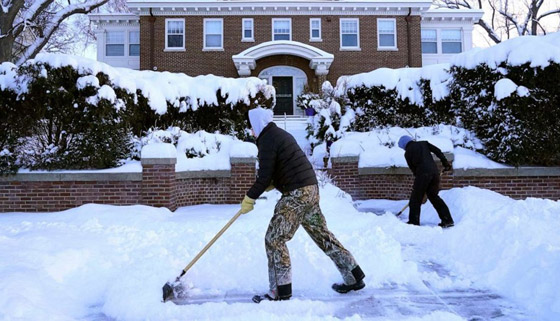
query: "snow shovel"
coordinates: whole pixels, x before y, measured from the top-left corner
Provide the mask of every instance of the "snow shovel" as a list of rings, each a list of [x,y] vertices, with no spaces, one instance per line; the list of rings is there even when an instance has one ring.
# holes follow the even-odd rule
[[[214,243],[233,223],[241,214],[241,211],[238,211],[235,215],[212,239],[195,257],[182,271],[180,275],[176,279],[173,283],[168,282],[162,287],[163,293],[163,303],[177,298],[185,296],[185,290],[180,282],[180,279],[198,260]]]

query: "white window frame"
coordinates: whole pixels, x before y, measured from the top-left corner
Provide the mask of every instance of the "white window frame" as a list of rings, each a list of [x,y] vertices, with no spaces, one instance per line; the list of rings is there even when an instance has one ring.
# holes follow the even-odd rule
[[[394,18],[378,18],[377,21],[377,39],[378,51],[396,51],[398,50],[397,43],[397,28],[396,19]],[[381,32],[380,31],[379,26],[381,21],[389,21],[393,23],[394,27],[394,46],[381,46],[380,41],[380,36]]]
[[[422,28],[421,31],[422,34],[422,30],[431,30],[435,31],[436,35],[435,44],[436,42],[436,52],[434,53],[426,53],[422,52],[422,55],[435,55],[439,54],[441,49],[440,46],[439,41],[440,43],[439,36],[439,29],[437,28],[432,28],[428,27],[430,28]],[[422,46],[423,40],[421,36],[421,48]],[[422,51],[422,48],[421,49]]]
[[[203,51],[223,51],[224,49],[224,27],[223,18],[204,18],[203,21]],[[207,33],[206,32],[206,22],[215,22],[213,21],[217,21],[221,22],[221,34],[220,32],[221,40],[221,46],[219,47],[207,47],[206,40]]]
[[[254,20],[253,18],[243,18],[242,21],[242,42],[254,42],[255,35]],[[245,26],[245,22],[247,22],[248,20],[251,24],[251,37],[249,38],[245,37],[245,30],[246,32]]]
[[[321,18],[310,18],[309,22],[310,32],[310,42],[321,42],[322,40],[322,29]],[[313,22],[318,22],[319,24],[318,30],[319,32],[319,36],[317,37],[313,37]]]
[[[127,46],[126,44],[127,50],[127,56],[132,57],[139,57],[140,55],[140,50],[138,55],[132,56],[130,53],[130,46],[133,45],[138,45],[139,49],[140,47],[140,31],[138,30],[128,30],[127,33]],[[137,32],[138,34],[138,42],[136,43],[132,43],[130,40],[130,34],[134,32]]]
[[[464,33],[462,28],[454,28],[448,27],[450,28],[440,28],[438,31],[438,38],[439,46],[441,49],[441,54],[446,55],[456,55],[460,53],[464,52]],[[458,41],[444,41],[442,35],[440,34],[444,33],[442,32],[448,30],[452,30],[459,31],[460,35],[460,40]],[[443,48],[443,44],[447,42],[453,42],[453,43],[457,42],[461,44],[461,51],[457,53],[453,52],[454,53],[445,53]]]
[[[165,21],[165,51],[185,51],[185,38],[186,28],[185,19],[181,18],[166,18]],[[183,32],[182,36],[183,40],[183,46],[181,47],[169,47],[168,44],[168,22],[172,22],[173,21],[177,21],[182,22],[183,26]]]
[[[105,53],[105,57],[126,57],[127,55],[127,42],[128,32],[125,30],[107,30],[105,34],[105,47],[104,49]],[[108,55],[107,45],[122,45],[123,47],[123,55]],[[109,33],[119,33],[123,34],[123,42],[121,43],[111,43],[108,41],[109,37],[108,38]]]
[[[289,39],[287,40],[291,41],[292,39],[292,19],[290,18],[273,18],[272,21],[272,31],[271,29],[272,37],[272,41],[278,41],[273,38],[275,38],[274,27],[275,22],[278,21],[288,21],[289,23]]]
[[[340,18],[339,27],[340,48],[341,51],[359,51],[361,50],[360,45],[360,29],[359,18]],[[350,47],[346,46],[347,47],[343,46],[342,37],[342,23],[348,21],[355,21],[357,25],[357,45],[355,46]]]

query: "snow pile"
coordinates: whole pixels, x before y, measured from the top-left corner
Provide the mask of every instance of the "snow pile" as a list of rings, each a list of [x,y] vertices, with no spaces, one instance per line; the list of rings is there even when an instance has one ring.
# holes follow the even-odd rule
[[[453,164],[454,168],[503,168],[507,166],[492,161],[480,154],[473,151],[482,148],[481,143],[470,131],[453,126],[441,125],[433,127],[407,128],[395,127],[375,130],[363,133],[357,132],[346,132],[343,138],[333,143],[330,149],[330,157],[359,156],[359,167],[408,167],[404,155],[404,150],[398,147],[397,143],[400,137],[404,135],[412,136],[417,140],[425,140],[438,147],[442,152],[454,154]],[[313,162],[318,165],[323,163],[323,158],[326,154],[326,144],[322,144],[315,147],[312,158]]]
[[[556,63],[560,63],[560,31],[543,36],[526,36],[514,38],[488,48],[476,48],[460,54],[453,59],[452,65],[463,67],[469,69],[473,69],[482,64],[485,64],[491,68],[496,69],[503,63],[512,66],[519,66],[529,62],[530,67],[539,67],[543,68],[549,65],[551,61]]]
[[[420,89],[419,84],[421,79],[429,80],[434,99],[439,100],[448,95],[447,83],[450,77],[448,70],[450,64],[437,64],[435,65],[430,65],[420,68],[402,68],[398,69],[380,68],[373,71],[349,76],[343,76],[338,79],[335,91],[338,96],[344,96],[347,91],[360,86],[371,87],[383,87],[387,90],[396,90],[400,99],[408,98],[413,105],[424,106],[423,95]]]
[[[531,320],[553,321],[560,312],[559,280],[556,273],[560,269],[559,202],[535,199],[516,201],[489,191],[476,188],[452,189],[441,193],[455,219],[456,227],[446,230],[429,226],[440,221],[429,203],[423,207],[420,227],[406,225],[394,216],[358,212],[347,195],[329,183],[321,188],[321,207],[331,230],[346,248],[350,250],[366,274],[366,288],[357,294],[339,295],[329,288],[341,278],[335,266],[317,247],[303,229],[299,229],[289,246],[292,261],[294,298],[289,302],[231,303],[219,302],[181,306],[160,303],[163,283],[173,279],[234,214],[240,205],[204,205],[181,208],[175,212],[143,206],[126,206],[88,205],[58,213],[7,213],[0,216],[0,319],[5,320],[164,320],[188,318],[194,320],[364,320],[470,320],[461,311],[451,312],[444,307],[424,310],[408,304],[407,298],[399,295],[404,288],[428,294],[425,284],[429,282],[431,291],[455,291],[493,289],[499,295],[516,301],[536,314]],[[192,296],[219,296],[234,292],[246,297],[267,291],[268,279],[263,236],[280,193],[270,192],[257,201],[254,211],[239,218],[200,260],[188,271],[184,282]],[[346,298],[375,297],[383,290],[382,294],[367,305],[370,309],[379,308],[375,302],[394,293],[393,304],[405,303],[407,308],[400,314],[398,309],[382,310],[388,315],[360,316],[364,311],[345,306]],[[442,266],[441,271],[425,270],[426,263]],[[397,209],[406,201],[392,201]]]
[[[230,162],[230,157],[249,158],[256,158],[257,154],[257,149],[255,144],[239,141],[236,137],[219,134],[213,134],[202,131],[194,133],[188,133],[177,127],[173,127],[166,130],[159,130],[150,132],[140,140],[138,149],[142,149],[142,156],[144,156],[144,152],[147,147],[150,149],[150,155],[168,155],[169,144],[175,145],[177,158],[176,171],[215,170],[227,170],[231,169]]]
[[[115,68],[104,63],[78,56],[55,54],[39,54],[35,59],[29,60],[23,65],[42,64],[56,68],[69,66],[74,68],[82,76],[78,81],[78,87],[88,84],[96,84],[92,78],[99,73],[104,73],[116,88],[121,88],[134,95],[139,91],[148,101],[151,108],[159,114],[164,114],[167,110],[168,103],[181,109],[184,113],[188,108],[195,110],[201,105],[218,106],[217,92],[221,90],[221,95],[225,98],[227,104],[234,105],[241,102],[249,106],[260,92],[267,99],[272,98],[275,92],[274,87],[267,85],[266,81],[254,77],[240,78],[227,78],[210,75],[191,77],[181,73],[145,71],[140,71],[124,68]],[[8,86],[15,87],[16,78],[13,72],[8,72],[13,65],[5,62],[0,68],[0,89]],[[17,79],[21,84],[21,91],[26,91],[29,79]],[[46,78],[48,71],[43,68],[40,74]],[[104,94],[113,97],[111,93],[105,90]],[[187,98],[186,102],[181,100]]]

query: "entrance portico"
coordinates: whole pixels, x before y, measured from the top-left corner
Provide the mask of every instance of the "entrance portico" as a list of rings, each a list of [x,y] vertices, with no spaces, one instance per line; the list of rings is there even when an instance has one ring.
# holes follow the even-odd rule
[[[302,110],[297,109],[295,105],[295,98],[303,91],[306,86],[312,90],[316,91],[322,82],[325,80],[335,56],[313,46],[294,41],[269,41],[249,48],[232,57],[238,73],[242,77],[254,75],[266,80],[276,88],[277,94],[277,105],[275,109],[275,114],[282,115],[292,115],[303,114]]]

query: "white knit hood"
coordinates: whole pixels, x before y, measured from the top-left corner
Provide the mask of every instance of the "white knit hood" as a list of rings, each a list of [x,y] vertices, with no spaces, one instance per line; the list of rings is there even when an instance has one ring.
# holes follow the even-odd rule
[[[260,107],[249,110],[249,120],[254,131],[256,136],[259,137],[262,131],[273,119],[273,114],[272,110],[261,108],[263,107]]]

